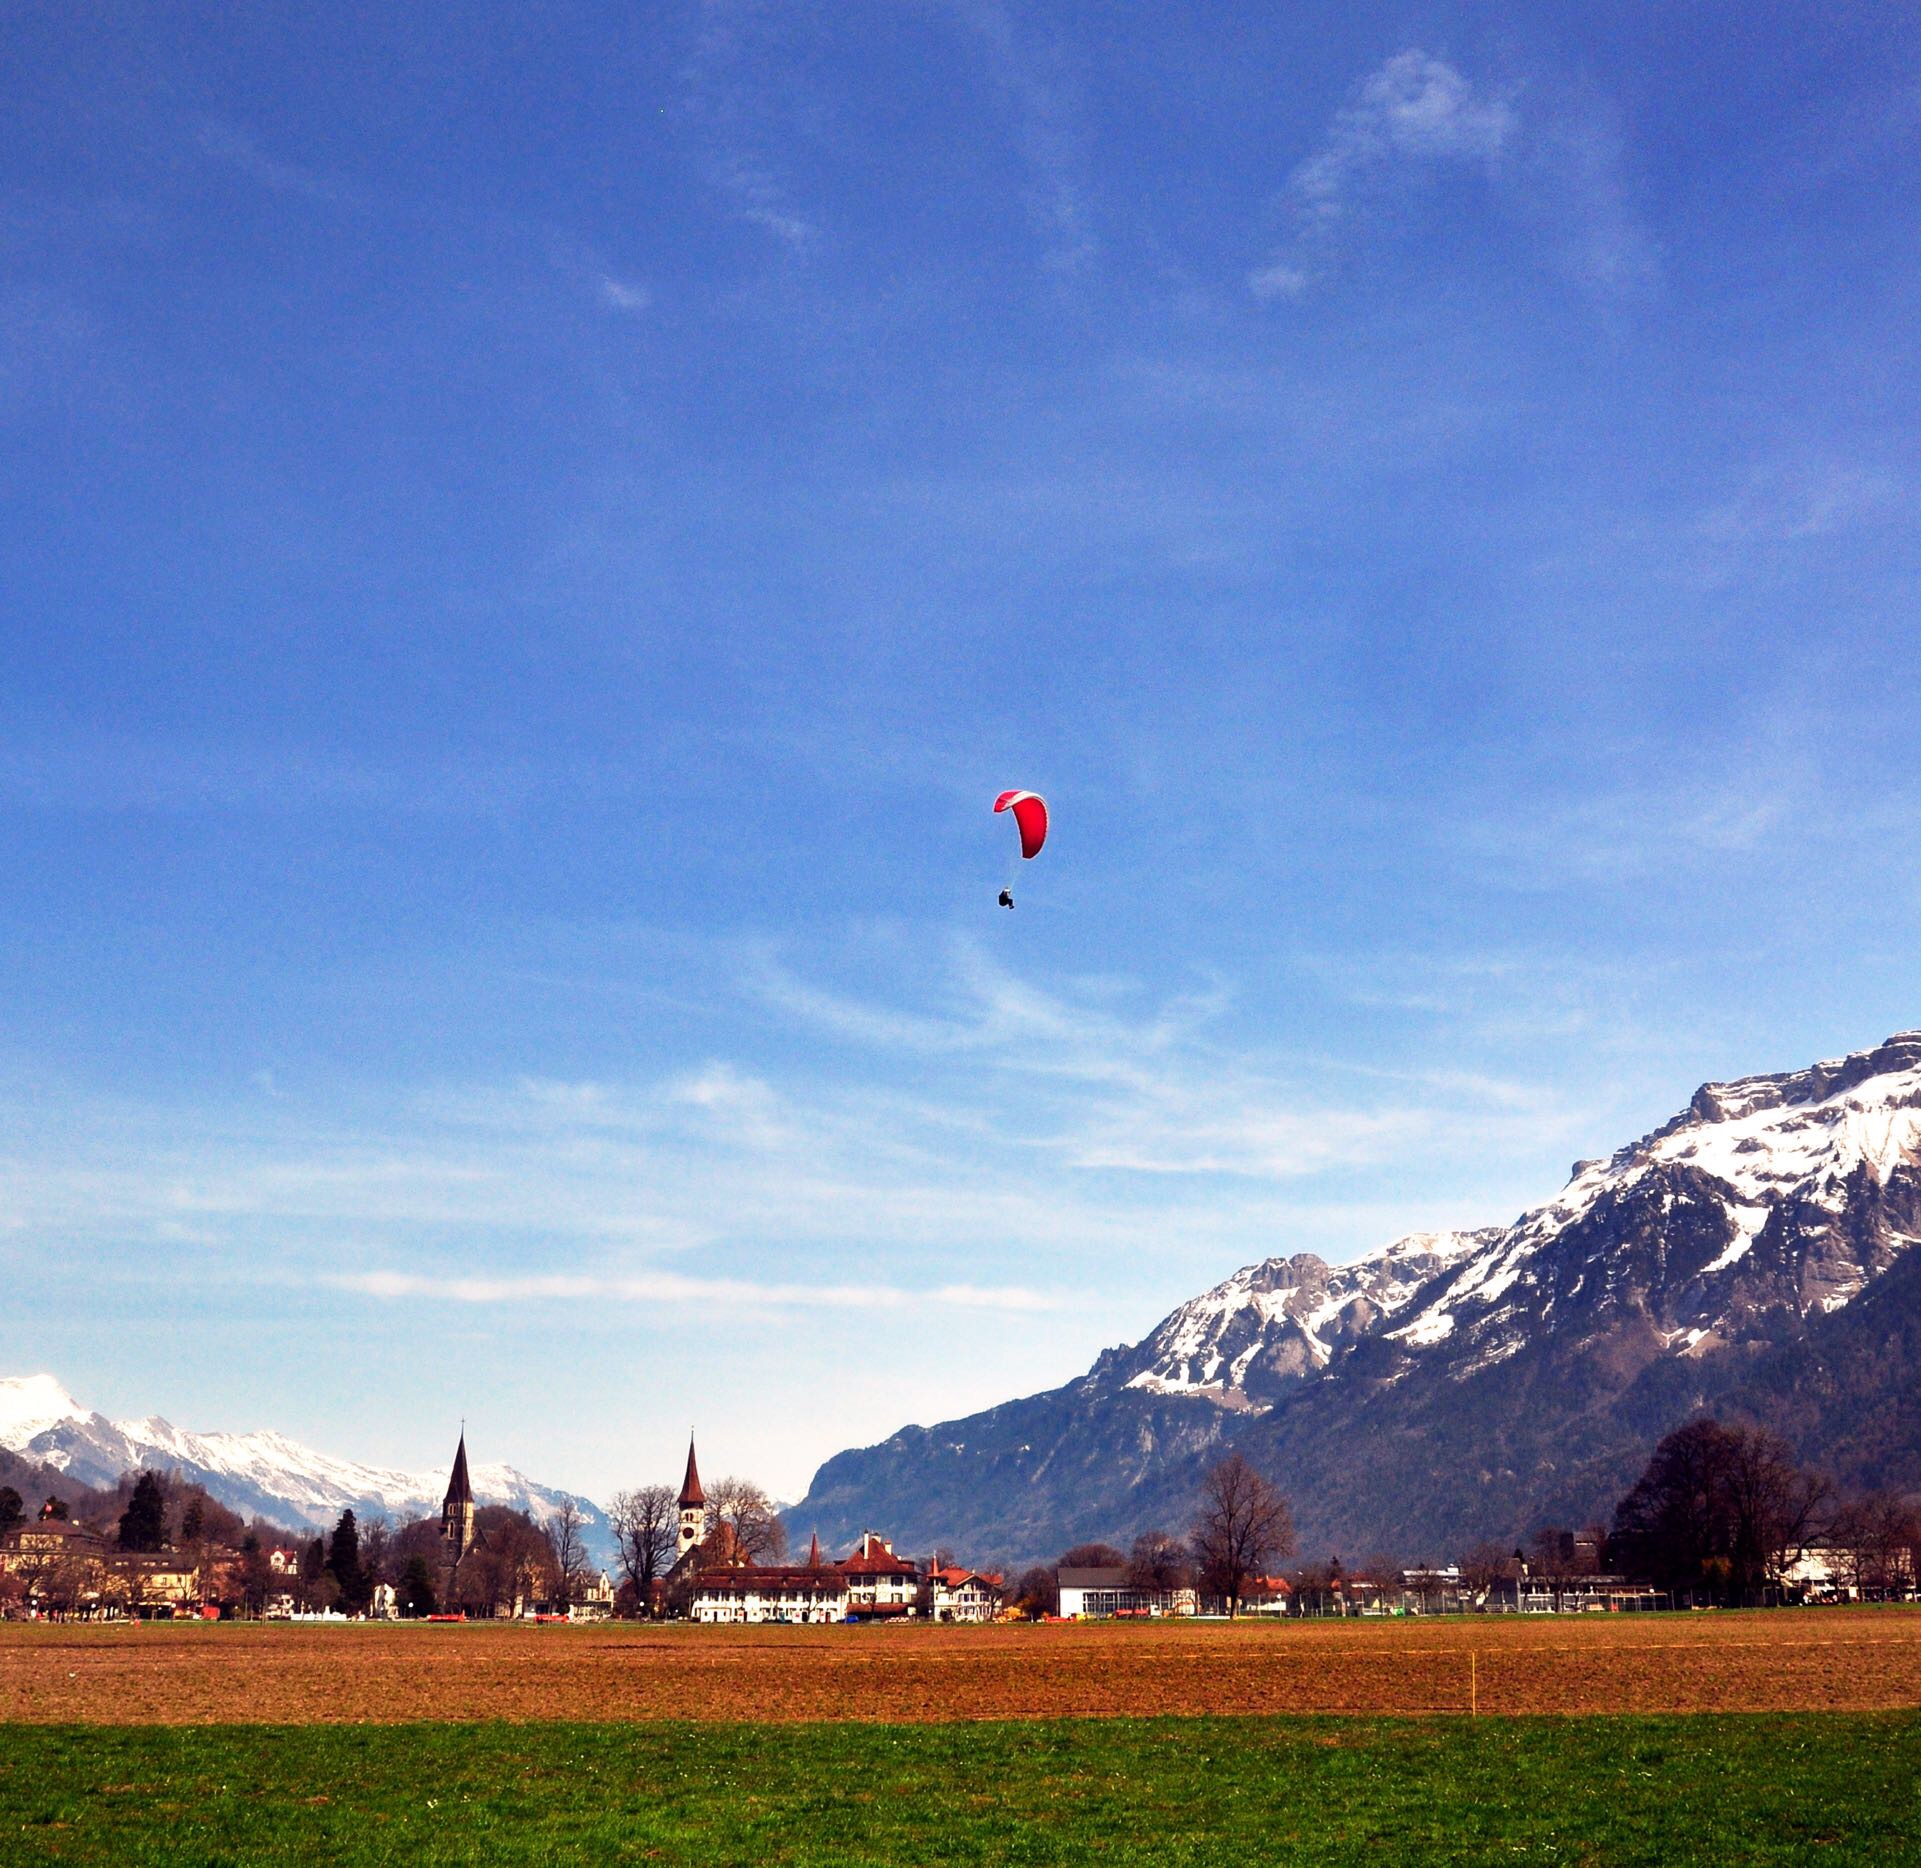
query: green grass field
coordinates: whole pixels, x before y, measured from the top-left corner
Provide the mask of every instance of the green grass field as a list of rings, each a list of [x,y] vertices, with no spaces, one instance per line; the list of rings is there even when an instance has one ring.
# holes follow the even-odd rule
[[[14,1859],[122,1863],[653,1861],[710,1864],[1142,1864],[1487,1862],[1676,1863],[1921,1863],[1921,1715],[1822,1714],[1506,1720],[1172,1720],[877,1726],[446,1725],[183,1728],[14,1726],[0,1733],[0,1832]]]

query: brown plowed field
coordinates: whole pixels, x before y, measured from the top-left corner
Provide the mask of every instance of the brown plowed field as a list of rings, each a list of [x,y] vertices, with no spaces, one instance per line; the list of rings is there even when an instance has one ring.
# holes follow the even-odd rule
[[[0,1626],[0,1721],[152,1723],[454,1720],[887,1720],[1267,1713],[1562,1713],[1914,1708],[1921,1705],[1921,1610],[1870,1608],[1728,1614],[1587,1616],[1263,1625],[1176,1624],[963,1628],[777,1628],[260,1625]]]

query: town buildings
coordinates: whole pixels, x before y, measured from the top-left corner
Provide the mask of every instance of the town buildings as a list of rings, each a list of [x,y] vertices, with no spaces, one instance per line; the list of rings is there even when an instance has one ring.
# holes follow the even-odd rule
[[[926,1574],[923,1587],[925,1611],[936,1622],[986,1622],[996,1619],[1001,1611],[1001,1576],[952,1566],[931,1568]]]
[[[692,1437],[679,1498],[676,1558],[657,1595],[659,1608],[672,1606],[695,1622],[820,1624],[926,1618],[947,1621],[984,1621],[999,1611],[999,1578],[956,1567],[920,1566],[897,1553],[888,1537],[865,1531],[849,1556],[831,1561],[823,1557],[816,1535],[804,1562],[767,1564],[750,1560],[727,1522],[711,1522],[707,1497],[699,1478]]]
[[[875,1620],[896,1619],[916,1615],[921,1597],[921,1574],[914,1564],[896,1555],[889,1540],[871,1531],[863,1534],[854,1553],[836,1565],[847,1580],[847,1613],[851,1618]]]
[[[688,1618],[701,1623],[760,1623],[767,1622],[824,1624],[847,1620],[849,1601],[847,1578],[834,1565],[764,1566],[738,1565],[703,1571],[695,1578]]]
[[[1199,1608],[1198,1594],[1193,1587],[1136,1588],[1125,1565],[1089,1567],[1061,1567],[1057,1573],[1059,1615],[1069,1620],[1126,1616],[1159,1617],[1197,1615]]]
[[[687,1612],[690,1620],[706,1623],[825,1623],[922,1619],[949,1622],[986,1622],[1000,1612],[999,1577],[957,1567],[921,1569],[895,1553],[888,1539],[869,1531],[846,1559],[824,1560],[816,1538],[804,1563],[792,1565],[718,1564],[694,1572]]]
[[[23,1600],[38,1612],[92,1617],[101,1616],[169,1614],[194,1610],[204,1593],[201,1563],[183,1552],[126,1552],[100,1532],[55,1514],[51,1500],[38,1517],[0,1536],[0,1573],[19,1581]]]

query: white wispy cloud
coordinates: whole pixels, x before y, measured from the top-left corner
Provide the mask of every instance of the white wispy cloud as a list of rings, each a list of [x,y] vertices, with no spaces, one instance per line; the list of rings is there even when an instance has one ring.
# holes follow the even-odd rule
[[[359,207],[363,198],[358,190],[341,179],[267,153],[252,134],[230,123],[210,121],[202,125],[197,140],[203,154],[234,169],[272,192],[297,196],[334,207]]]
[[[1911,519],[1914,497],[1898,475],[1882,467],[1831,458],[1791,457],[1747,464],[1733,489],[1702,511],[1696,525],[1709,554],[1705,568],[1718,580],[1732,573],[1748,551],[1818,540],[1878,523]]]
[[[1716,878],[1819,874],[1828,890],[1848,893],[1843,877],[1887,876],[1886,851],[1910,843],[1921,825],[1921,788],[1883,782],[1867,796],[1850,780],[1845,759],[1829,741],[1819,689],[1804,686],[1775,705],[1758,707],[1745,719],[1731,722],[1687,767],[1589,786],[1527,803],[1469,814],[1444,824],[1441,834],[1456,856],[1471,861],[1489,884],[1529,893],[1574,887],[1616,887],[1653,878],[1678,878],[1687,886],[1706,887]],[[1649,763],[1645,750],[1626,740],[1615,756],[1620,770],[1632,772]]]
[[[1044,244],[1045,263],[1055,271],[1074,272],[1093,258],[1099,248],[1088,206],[1085,158],[1071,92],[1058,48],[1037,44],[1003,0],[947,0],[948,9],[976,40],[1011,111],[1015,138],[1029,176],[1026,209]]]
[[[1411,47],[1389,58],[1361,82],[1349,103],[1337,112],[1321,145],[1292,169],[1281,197],[1287,237],[1247,279],[1254,296],[1271,300],[1300,299],[1330,273],[1356,241],[1376,208],[1447,171],[1478,175],[1507,216],[1526,228],[1541,260],[1599,301],[1620,301],[1644,293],[1659,277],[1659,256],[1630,201],[1619,131],[1605,108],[1570,87],[1534,86],[1524,114],[1522,87],[1477,82],[1448,60]]]
[[[903,1014],[801,983],[763,954],[752,972],[755,989],[791,1014],[842,1036],[930,1061],[949,1058],[1018,1082],[1019,1147],[1072,1171],[1119,1171],[1138,1176],[1228,1177],[1266,1186],[1429,1149],[1513,1145],[1517,1136],[1574,1133],[1583,1114],[1543,1091],[1459,1073],[1400,1078],[1358,1104],[1339,1104],[1299,1088],[1298,1073],[1233,1041],[1233,995],[1218,985],[1172,997],[1132,1017],[1099,1003],[1072,1000],[1007,975],[969,945],[955,949],[942,1011]]]
[[[1173,1251],[1210,1270],[1330,1237],[1316,1202],[1352,1200],[1340,1177],[1387,1165],[1406,1178],[1431,1165],[1592,1151],[1592,1112],[1561,1097],[1456,1073],[1445,1081],[1382,1077],[1330,1095],[1327,1075],[1263,1055],[1236,1034],[1233,994],[1214,981],[1156,1001],[1115,980],[1042,988],[957,940],[934,980],[856,995],[811,981],[766,948],[747,956],[739,983],[742,1016],[777,1014],[793,1035],[781,1066],[724,1056],[634,1080],[529,1078],[314,1101],[312,1085],[220,1110],[100,1098],[0,1096],[0,1229],[29,1250],[162,1253],[180,1276],[288,1276],[395,1300],[436,1296],[507,1302],[517,1295],[698,1303],[1036,1308],[1053,1300],[1018,1270],[1036,1264],[1071,1288],[1094,1266],[1166,1266]],[[851,1281],[840,1269],[851,1256],[878,1276]]]
[[[663,1273],[624,1277],[553,1275],[503,1276],[436,1276],[379,1270],[324,1276],[319,1282],[328,1287],[380,1299],[422,1298],[464,1304],[511,1304],[537,1301],[646,1303],[732,1310],[742,1308],[890,1311],[949,1309],[1034,1312],[1061,1308],[1063,1298],[1018,1286],[943,1285],[922,1291],[878,1283],[817,1285],[722,1278],[696,1278]]]
[[[1569,95],[1531,117],[1521,161],[1514,167],[1513,205],[1538,228],[1551,264],[1575,285],[1603,303],[1635,300],[1659,284],[1662,257],[1630,200],[1620,131],[1609,112],[1584,95]]]
[[[806,115],[805,84],[797,71],[772,69],[778,62],[778,21],[751,0],[708,0],[691,54],[681,70],[683,104],[704,142],[706,181],[729,205],[735,219],[762,230],[794,254],[815,245],[821,230],[795,200],[786,174],[785,150],[793,135],[796,117]]]
[[[1351,102],[1338,112],[1321,147],[1297,164],[1286,183],[1285,206],[1292,230],[1288,245],[1249,277],[1250,288],[1260,297],[1297,297],[1313,283],[1340,228],[1368,198],[1406,171],[1449,164],[1489,168],[1514,139],[1519,122],[1508,96],[1476,86],[1446,61],[1413,47],[1393,56],[1363,81]]]
[[[1356,196],[1382,171],[1398,164],[1463,162],[1485,166],[1498,157],[1514,136],[1518,121],[1508,98],[1475,87],[1451,63],[1413,48],[1393,56],[1363,82],[1354,101],[1338,113],[1325,145],[1294,168],[1288,188],[1297,218],[1308,228],[1329,228],[1351,213]]]
[[[636,313],[648,309],[653,301],[652,293],[645,285],[604,274],[599,281],[599,296],[602,303],[612,310],[629,313]]]

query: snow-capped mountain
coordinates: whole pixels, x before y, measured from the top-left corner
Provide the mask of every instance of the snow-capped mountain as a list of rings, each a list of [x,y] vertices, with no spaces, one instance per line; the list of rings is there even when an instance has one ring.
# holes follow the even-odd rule
[[[1839,1311],[1921,1236],[1921,1032],[1907,1032],[1874,1049],[1793,1073],[1703,1085],[1682,1115],[1606,1160],[1582,1162],[1556,1200],[1522,1218],[1424,1287],[1387,1337],[1411,1356],[1444,1348],[1452,1379],[1461,1380],[1547,1336],[1585,1340],[1615,1327],[1623,1310],[1647,1323],[1651,1353],[1699,1357],[1730,1344],[1795,1335],[1808,1317]]]
[[[114,1421],[81,1405],[50,1375],[0,1379],[0,1446],[68,1474],[87,1486],[110,1487],[126,1472],[146,1467],[178,1472],[233,1509],[285,1524],[329,1528],[348,1507],[360,1516],[383,1515],[397,1523],[438,1513],[450,1475],[449,1466],[410,1471],[366,1465],[316,1451],[274,1431],[197,1433],[176,1427],[161,1417]],[[589,1500],[537,1484],[506,1464],[472,1462],[470,1476],[477,1503],[509,1505],[544,1523],[569,1497],[578,1505],[596,1542],[604,1540],[604,1514]]]
[[[1105,1351],[1088,1374],[1058,1390],[837,1456],[822,1467],[795,1517],[830,1531],[884,1520],[909,1539],[969,1542],[982,1555],[1026,1557],[1183,1518],[1200,1465],[1230,1442],[1275,1471],[1293,1494],[1307,1547],[1419,1550],[1461,1538],[1525,1536],[1544,1514],[1575,1522],[1606,1513],[1659,1433],[1704,1405],[1739,1411],[1792,1430],[1804,1458],[1832,1463],[1847,1483],[1920,1485],[1921,1381],[1921,1205],[1921,1031],[1907,1031],[1871,1049],[1796,1071],[1704,1085],[1675,1119],[1606,1158],[1578,1163],[1558,1196],[1504,1227],[1406,1237],[1339,1269],[1304,1253],[1252,1264],[1175,1310],[1138,1344]]]
[[[1263,1410],[1294,1384],[1324,1370],[1341,1349],[1376,1330],[1399,1312],[1441,1272],[1502,1237],[1499,1230],[1411,1234],[1346,1267],[1334,1268],[1312,1253],[1252,1264],[1169,1314],[1148,1338],[1130,1350],[1109,1350],[1091,1373],[1090,1380],[1117,1380],[1127,1387],[1151,1393],[1199,1396],[1229,1407]]]

